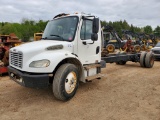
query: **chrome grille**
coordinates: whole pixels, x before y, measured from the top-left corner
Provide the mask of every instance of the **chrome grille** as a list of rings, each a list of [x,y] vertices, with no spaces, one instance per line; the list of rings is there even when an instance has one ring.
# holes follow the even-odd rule
[[[23,54],[20,52],[10,52],[10,64],[20,68],[22,68],[23,62]]]

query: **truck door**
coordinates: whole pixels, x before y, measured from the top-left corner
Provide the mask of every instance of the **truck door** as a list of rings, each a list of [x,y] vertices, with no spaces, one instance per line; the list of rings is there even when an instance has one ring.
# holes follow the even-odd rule
[[[82,21],[81,21],[79,29],[78,42],[77,41],[78,45],[77,44],[78,48],[78,56],[82,63],[83,64],[89,64],[97,62],[95,61],[100,61],[101,57],[101,52],[100,54],[101,48],[101,43],[100,41],[101,37],[99,33],[98,36],[98,40],[94,42],[91,39],[92,30],[92,26],[93,20],[92,19],[88,19],[84,18],[86,19],[82,19]]]

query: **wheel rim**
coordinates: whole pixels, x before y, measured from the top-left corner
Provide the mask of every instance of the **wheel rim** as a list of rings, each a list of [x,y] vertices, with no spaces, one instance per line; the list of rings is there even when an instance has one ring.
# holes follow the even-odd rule
[[[77,77],[75,72],[70,72],[67,76],[65,82],[65,89],[68,94],[72,93],[76,87],[77,81]]]
[[[141,50],[139,46],[136,46],[135,49],[136,52],[140,52],[140,50]]]
[[[113,47],[112,46],[108,46],[110,47],[108,48],[111,53],[113,51]]]
[[[112,45],[108,45],[110,46],[107,46],[107,50],[110,52],[113,52],[114,51],[114,47]]]

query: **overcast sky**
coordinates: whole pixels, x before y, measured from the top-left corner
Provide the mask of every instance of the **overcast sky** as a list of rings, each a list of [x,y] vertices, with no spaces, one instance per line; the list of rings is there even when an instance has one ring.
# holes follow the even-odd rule
[[[97,16],[102,20],[110,21],[114,21],[125,20],[130,24],[141,27],[148,25],[151,25],[154,29],[158,24],[160,27],[160,0],[1,0],[0,5],[0,22],[21,22],[23,18],[25,18],[35,20],[50,20],[56,15],[60,13],[70,13],[79,12],[90,13]]]

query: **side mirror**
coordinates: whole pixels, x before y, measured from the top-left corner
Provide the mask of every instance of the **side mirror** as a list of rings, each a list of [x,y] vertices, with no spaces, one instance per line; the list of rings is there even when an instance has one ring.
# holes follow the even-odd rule
[[[94,33],[98,33],[99,29],[99,18],[95,18],[93,19],[92,32]]]
[[[91,40],[96,41],[98,40],[98,34],[96,33],[92,33],[91,36]]]

